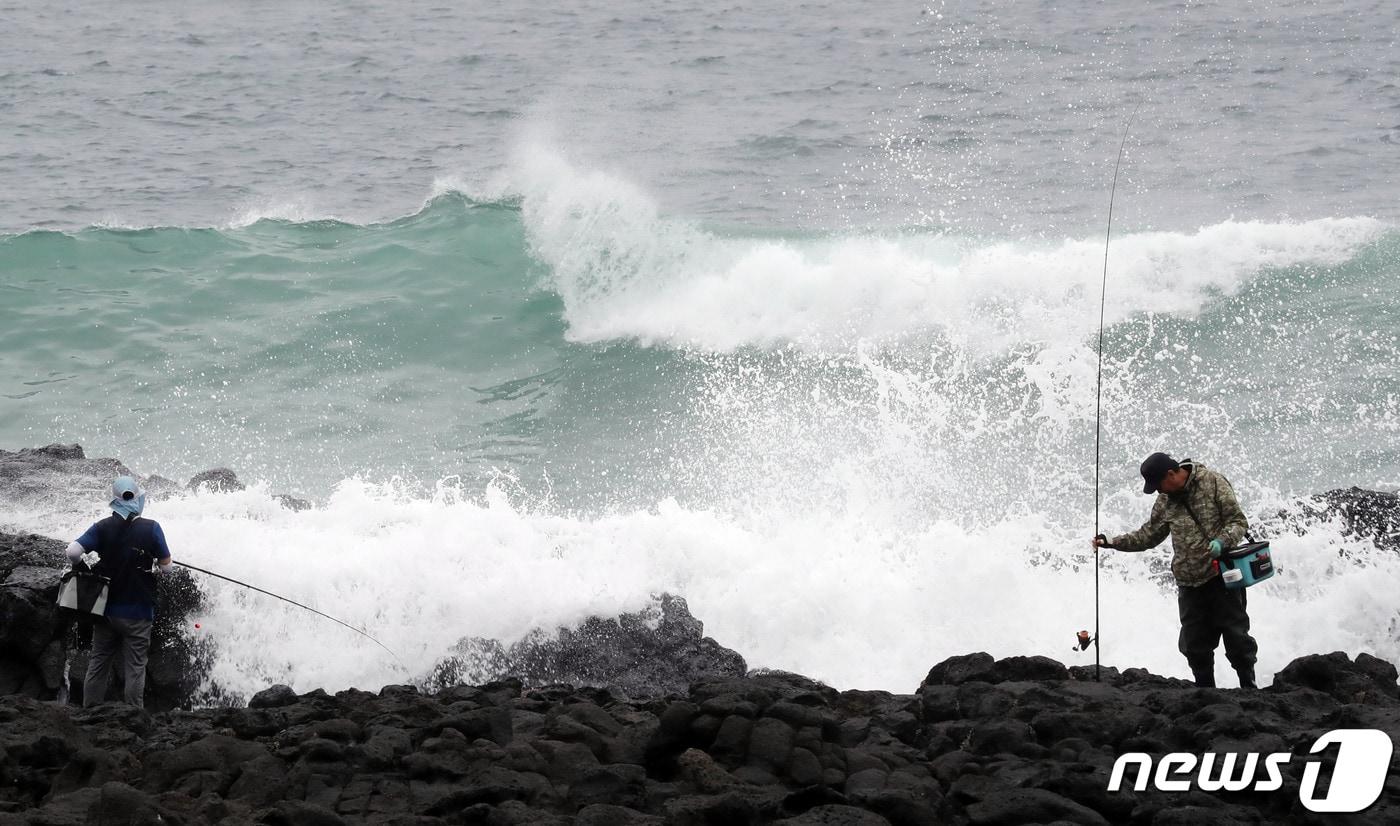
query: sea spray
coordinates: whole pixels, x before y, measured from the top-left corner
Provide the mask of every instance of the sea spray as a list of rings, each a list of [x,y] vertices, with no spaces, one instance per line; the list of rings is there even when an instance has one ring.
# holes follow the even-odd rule
[[[499,486],[475,492],[449,480],[427,492],[413,485],[348,480],[312,511],[286,510],[259,484],[242,491],[175,495],[151,504],[179,558],[267,587],[365,628],[402,656],[410,673],[425,674],[465,636],[511,641],[533,631],[638,609],[660,592],[684,593],[709,635],[744,654],[752,666],[796,670],[840,686],[907,690],[907,677],[948,656],[980,649],[1000,656],[1045,654],[1075,665],[1070,634],[1089,597],[1081,531],[1021,507],[989,520],[936,518],[911,528],[877,501],[853,502],[841,510],[729,513],[662,500],[650,508],[587,516],[557,512]],[[1398,616],[1385,594],[1400,586],[1400,560],[1328,519],[1302,518],[1284,525],[1266,514],[1296,505],[1250,487],[1251,515],[1273,538],[1281,572],[1251,594],[1251,611],[1261,643],[1260,675],[1265,678],[1294,657],[1325,648],[1399,657],[1394,634]],[[217,652],[210,684],[245,696],[271,683],[332,689],[401,681],[405,674],[385,651],[335,624],[313,621],[291,606],[216,580],[200,583],[208,599],[189,630]],[[1103,619],[1117,630],[1104,650],[1105,664],[1184,676],[1174,640],[1175,599],[1165,553],[1105,557]],[[76,535],[92,517],[69,497],[65,510],[31,522],[53,536]],[[1137,517],[1141,498],[1109,496],[1108,520]]]
[[[903,683],[943,657],[972,650],[1064,656],[1089,609],[1087,401],[1093,392],[1090,332],[1067,320],[1086,317],[1098,242],[1087,238],[993,240],[921,233],[757,233],[671,217],[627,180],[549,161],[518,192],[487,201],[447,192],[412,216],[381,224],[260,220],[241,228],[27,232],[0,243],[18,324],[3,327],[5,394],[22,412],[0,424],[11,446],[63,439],[169,477],[227,464],[259,483],[241,493],[189,495],[152,503],[178,558],[276,589],[367,629],[424,671],[464,636],[502,638],[636,608],[662,590],[685,595],[709,633],[759,666],[794,669],[845,687],[910,688]],[[1126,233],[1114,244],[1125,287],[1110,303],[1105,356],[1105,528],[1136,526],[1149,505],[1133,488],[1136,462],[1151,449],[1170,448],[1227,473],[1251,517],[1266,518],[1305,494],[1340,486],[1395,487],[1400,460],[1387,445],[1399,419],[1393,291],[1383,290],[1399,240],[1388,226],[1364,217],[1291,222],[1232,221],[1185,232]],[[1380,597],[1400,585],[1394,559],[1326,522],[1274,540],[1281,574],[1251,595],[1264,676],[1299,654],[1339,648],[1396,659],[1393,612]],[[299,688],[369,686],[400,679],[374,647],[212,582],[201,629],[221,652],[213,679],[240,692],[283,681]],[[1174,641],[1175,607],[1163,553],[1105,561],[1103,619],[1117,629],[1104,663],[1183,674]],[[101,514],[101,501],[75,489],[7,508],[6,523],[71,539]],[[269,498],[274,489],[311,497],[318,507],[295,514]]]

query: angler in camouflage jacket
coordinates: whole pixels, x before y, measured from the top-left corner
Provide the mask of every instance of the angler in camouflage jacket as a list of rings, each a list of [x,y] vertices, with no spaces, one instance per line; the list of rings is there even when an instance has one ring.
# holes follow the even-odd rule
[[[1214,563],[1222,551],[1239,546],[1249,526],[1231,485],[1223,475],[1189,459],[1178,463],[1165,453],[1154,453],[1143,462],[1144,492],[1157,494],[1149,519],[1136,530],[1111,538],[1095,537],[1094,546],[1138,553],[1157,546],[1170,535],[1173,547],[1172,572],[1178,586],[1178,601],[1181,629],[1178,648],[1186,658],[1199,685],[1214,686],[1214,651],[1223,637],[1227,658],[1239,675],[1242,687],[1253,688],[1257,643],[1249,634],[1245,589],[1227,590]]]

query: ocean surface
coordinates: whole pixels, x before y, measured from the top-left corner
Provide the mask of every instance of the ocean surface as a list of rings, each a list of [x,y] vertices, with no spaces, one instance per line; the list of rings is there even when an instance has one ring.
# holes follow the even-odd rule
[[[1146,5],[577,2],[541,6],[284,2],[4,4],[0,69],[0,448],[68,442],[173,480],[228,465],[251,487],[154,502],[176,557],[272,589],[366,628],[401,656],[404,667],[346,629],[215,581],[198,630],[219,651],[214,680],[228,689],[374,687],[419,676],[465,635],[514,639],[532,629],[638,608],[662,590],[684,595],[710,634],[760,667],[796,670],[842,687],[911,691],[934,662],[974,650],[1093,663],[1071,643],[1095,622],[1094,525],[1115,534],[1147,517],[1136,465],[1152,450],[1192,457],[1226,474],[1262,528],[1301,497],[1336,487],[1400,487],[1400,48],[1400,8],[1380,2],[1152,3]],[[1400,660],[1400,560],[1322,521],[1273,534],[1280,575],[1249,593],[1264,681],[1296,655],[1345,649]],[[1103,663],[1185,676],[1167,550],[1105,558],[1100,576]],[[104,513],[104,493],[5,503],[0,525],[71,539]],[[1098,319],[1105,275],[1100,488],[1095,486]],[[275,492],[312,500],[311,511],[283,510]],[[1109,195],[1125,134],[1107,253]]]

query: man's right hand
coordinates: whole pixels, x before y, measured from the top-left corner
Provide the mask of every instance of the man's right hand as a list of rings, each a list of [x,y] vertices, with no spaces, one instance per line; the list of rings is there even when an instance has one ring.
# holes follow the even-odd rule
[[[1112,548],[1109,544],[1106,536],[1102,534],[1098,534],[1091,540],[1091,544],[1096,550],[1100,548]]]
[[[95,568],[100,561],[101,558],[96,551],[89,551],[80,556],[80,560],[90,568]]]

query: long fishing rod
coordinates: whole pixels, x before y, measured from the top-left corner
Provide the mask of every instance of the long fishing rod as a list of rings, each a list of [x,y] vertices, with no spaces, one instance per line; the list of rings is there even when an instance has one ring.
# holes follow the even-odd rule
[[[1133,121],[1144,102],[1140,100],[1125,124],[1116,159],[1110,194],[1106,233],[1098,334],[1095,423],[1095,472],[1094,477],[1095,499],[1094,536],[1100,535],[1100,505],[1101,425],[1103,353],[1108,263],[1116,187],[1127,138]],[[1095,558],[1095,623],[1093,641],[1095,652],[1095,680],[1100,680],[1100,558],[1096,547]]]
[[[403,666],[397,654],[365,631],[318,610],[291,599],[214,572],[179,561],[173,561],[176,565],[211,576],[284,601],[328,619],[362,635],[389,653]]]

